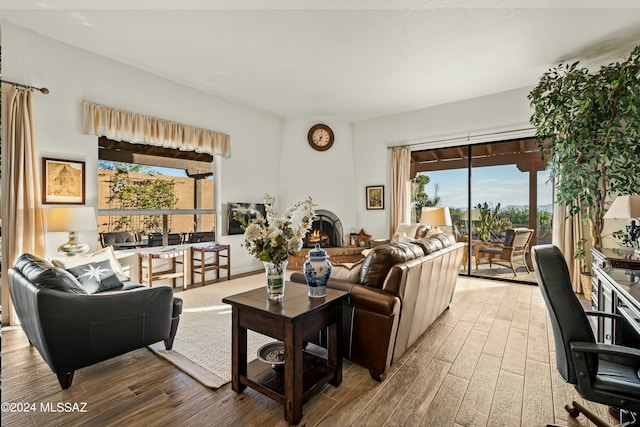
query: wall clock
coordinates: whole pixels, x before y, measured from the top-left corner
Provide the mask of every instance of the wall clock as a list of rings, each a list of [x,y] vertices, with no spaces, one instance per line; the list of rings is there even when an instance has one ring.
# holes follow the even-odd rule
[[[332,130],[329,126],[322,124],[316,124],[309,129],[308,136],[308,142],[312,148],[318,151],[325,151],[329,149],[333,145],[334,141],[334,134]]]

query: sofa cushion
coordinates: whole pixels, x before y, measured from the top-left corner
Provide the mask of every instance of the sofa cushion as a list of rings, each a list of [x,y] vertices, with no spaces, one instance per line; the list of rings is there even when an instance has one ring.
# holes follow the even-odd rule
[[[441,233],[434,236],[433,237],[441,241],[443,245],[444,248],[454,245],[456,241],[455,237],[451,234],[445,233]]]
[[[417,245],[422,248],[425,255],[428,255],[442,249],[443,247],[442,241],[434,237],[427,237],[425,238],[413,240],[413,244]]]
[[[89,294],[91,294],[121,287],[122,285],[111,268],[109,260],[106,260],[98,262],[93,262],[67,269],[80,283]]]
[[[456,242],[455,238],[453,235],[445,233],[440,233],[421,239],[415,239],[412,243],[420,246],[424,252],[425,256],[433,253],[444,248],[454,245]]]
[[[430,230],[430,228],[424,225],[420,225],[416,230],[414,237],[416,239],[426,237],[427,234]]]
[[[126,275],[116,257],[112,246],[108,246],[108,247],[93,253],[75,256],[53,259],[53,263],[58,267],[66,269],[87,264],[92,262],[94,263],[109,260],[112,269],[115,273],[117,278],[121,281],[127,281],[131,279]]]
[[[422,237],[434,237],[437,235],[442,234],[442,230],[438,227],[429,227],[426,231]]]
[[[363,259],[355,263],[338,263],[332,264],[332,270],[331,268],[330,278],[347,281],[348,282],[357,283],[360,278],[360,274],[364,259]]]
[[[425,255],[421,247],[411,243],[395,242],[389,243],[375,247],[368,255],[365,259],[361,269],[359,282],[364,285],[382,289],[387,274],[393,265]]]
[[[504,240],[502,242],[504,246],[512,246],[516,231],[528,231],[529,229],[525,227],[520,227],[518,228],[506,229]]]
[[[57,268],[48,261],[35,256],[31,254],[26,253],[21,255],[16,259],[15,268],[29,280],[36,285],[45,288],[57,290],[76,295],[86,295],[87,293],[73,275],[63,269]]]

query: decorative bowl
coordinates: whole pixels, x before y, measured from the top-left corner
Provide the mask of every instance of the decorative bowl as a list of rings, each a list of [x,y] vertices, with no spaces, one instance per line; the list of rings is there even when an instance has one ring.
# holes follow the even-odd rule
[[[285,355],[284,352],[285,352],[284,343],[278,341],[276,342],[268,343],[259,348],[257,355],[260,361],[271,364],[273,369],[280,370],[284,368]]]

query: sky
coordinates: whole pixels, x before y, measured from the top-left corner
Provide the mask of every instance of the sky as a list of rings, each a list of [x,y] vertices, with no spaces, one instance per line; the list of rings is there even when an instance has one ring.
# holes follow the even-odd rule
[[[489,202],[495,206],[498,202],[502,206],[513,205],[519,205],[528,206],[529,173],[519,171],[515,165],[505,165],[503,166],[479,167],[472,169],[472,206],[485,202]],[[431,199],[435,194],[435,185],[439,185],[438,194],[441,199],[440,205],[459,208],[465,208],[467,204],[467,169],[462,169],[428,172],[424,173],[431,179],[425,190]],[[552,183],[547,182],[549,175],[548,171],[538,172],[538,205],[552,204]]]
[[[153,167],[157,172],[163,175],[167,176],[186,177],[187,175],[184,169],[179,169],[163,167]]]

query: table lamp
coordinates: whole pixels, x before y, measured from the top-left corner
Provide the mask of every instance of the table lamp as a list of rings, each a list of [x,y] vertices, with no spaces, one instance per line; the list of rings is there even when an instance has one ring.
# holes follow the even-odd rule
[[[438,226],[452,226],[452,222],[449,210],[449,207],[423,207],[421,213],[420,224],[432,227],[435,231],[441,232]]]
[[[629,225],[626,226],[627,233],[623,236],[623,246],[618,250],[622,252],[634,252],[640,255],[640,225],[637,224],[635,218],[640,218],[640,195],[623,195],[616,198],[604,216],[604,218],[617,218],[632,219]]]
[[[94,208],[92,207],[52,207],[48,212],[47,230],[54,232],[68,232],[69,240],[58,248],[58,253],[67,256],[79,255],[88,252],[89,245],[78,240],[78,231],[97,230],[97,225]]]

